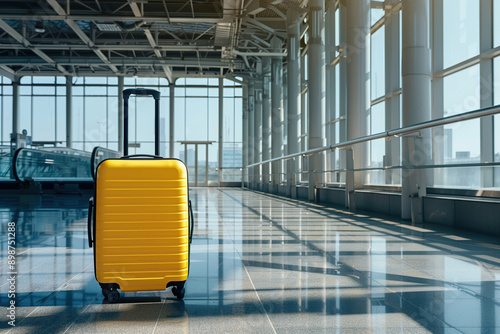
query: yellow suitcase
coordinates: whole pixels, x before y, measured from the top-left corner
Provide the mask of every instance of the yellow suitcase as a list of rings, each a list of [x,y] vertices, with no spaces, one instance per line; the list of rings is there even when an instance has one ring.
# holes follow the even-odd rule
[[[97,166],[94,197],[90,199],[88,224],[89,246],[94,248],[94,258],[95,276],[102,288],[103,295],[112,303],[119,299],[118,288],[122,291],[140,291],[163,290],[172,286],[172,292],[180,299],[184,298],[185,291],[184,284],[188,277],[190,250],[194,221],[189,196],[187,168],[182,161],[175,159],[164,159],[157,155],[153,156],[134,155],[121,158],[104,160]],[[137,94],[137,88],[130,93]],[[144,96],[152,90],[145,90]]]

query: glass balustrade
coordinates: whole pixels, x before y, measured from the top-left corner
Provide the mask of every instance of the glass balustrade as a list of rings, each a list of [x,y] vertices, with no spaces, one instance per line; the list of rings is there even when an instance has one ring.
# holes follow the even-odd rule
[[[96,168],[100,162],[106,159],[118,157],[120,153],[105,148],[97,147],[91,153],[84,151],[68,148],[57,148],[32,149],[28,148],[19,149],[14,155],[14,178],[21,182],[29,180],[40,181],[80,181],[92,180]],[[7,170],[10,165],[10,158],[5,163]],[[3,160],[0,160],[2,171],[4,174]],[[8,170],[6,175],[10,176]]]

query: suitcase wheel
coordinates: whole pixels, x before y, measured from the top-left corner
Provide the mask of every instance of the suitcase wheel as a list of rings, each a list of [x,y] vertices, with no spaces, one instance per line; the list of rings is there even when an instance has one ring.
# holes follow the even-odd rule
[[[103,296],[111,303],[114,303],[118,301],[120,297],[120,293],[115,289],[111,289],[111,290],[102,288],[102,292]]]
[[[178,298],[176,299],[182,300],[184,297],[185,293],[185,289],[184,285],[180,290],[178,286],[173,286],[172,289],[172,293]]]

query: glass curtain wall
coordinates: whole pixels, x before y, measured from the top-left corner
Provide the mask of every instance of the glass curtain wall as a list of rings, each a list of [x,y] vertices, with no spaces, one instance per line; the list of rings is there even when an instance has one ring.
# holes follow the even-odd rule
[[[218,182],[218,131],[219,109],[219,79],[215,78],[181,78],[176,80],[175,85],[175,112],[174,116],[175,122],[175,133],[174,156],[184,161],[188,159],[192,164],[195,157],[195,149],[194,145],[188,146],[185,152],[185,146],[178,141],[212,141],[215,142],[207,146],[208,152],[208,162],[206,161],[206,152],[197,156],[199,166],[207,166],[208,170],[208,183]],[[199,149],[206,150],[201,145]]]
[[[370,54],[371,58],[371,92],[372,104],[369,116],[369,124],[370,134],[375,134],[385,131],[385,101],[384,97],[386,93],[385,76],[385,25],[383,25],[371,34],[371,50]],[[384,166],[385,145],[385,139],[374,140],[369,142],[370,154],[370,167],[375,168],[379,168]],[[382,170],[369,171],[368,184],[385,184],[385,172]],[[373,25],[384,16],[384,10],[380,9],[371,9],[371,24]]]
[[[19,90],[19,114],[18,118],[19,126],[19,131],[27,130],[28,136],[32,136],[32,142],[50,142],[58,146],[66,146],[66,77],[47,77],[39,76],[37,77],[22,77],[20,81]],[[10,124],[4,124],[5,128],[4,132],[8,135],[12,130],[12,98],[10,101],[10,112],[8,116],[11,120]],[[9,109],[6,106],[4,110]]]
[[[223,97],[223,138],[222,181],[227,182],[241,182],[242,170],[242,152],[243,148],[242,137],[242,121],[243,117],[242,110],[242,86],[230,80],[224,80]]]
[[[219,78],[180,78],[175,83],[175,133],[174,155],[182,160],[186,154],[184,145],[178,141],[213,141],[208,147],[208,162],[205,162],[206,154],[198,154],[198,166],[208,166],[208,183],[218,182],[219,178],[218,164],[219,154]],[[241,182],[242,170],[242,86],[232,81],[223,79],[223,131],[222,135],[223,141],[222,149],[221,182]],[[187,158],[194,157],[195,153],[195,147],[187,147]],[[198,149],[205,149],[198,145]]]
[[[116,77],[77,77],[71,79],[73,84],[72,91],[72,134],[73,148],[87,151],[91,151],[95,146],[99,146],[115,150],[118,150],[118,81]]]
[[[175,88],[175,134],[174,157],[184,159],[184,146],[177,141],[214,141],[208,148],[209,181],[219,182],[219,167],[223,182],[240,182],[242,171],[242,88],[240,84],[224,79],[222,100],[223,112],[223,147],[221,167],[219,163],[219,78],[182,78],[177,80]],[[118,79],[114,77],[73,77],[72,82],[72,122],[71,129],[74,149],[90,151],[97,146],[118,150]],[[19,130],[26,129],[34,141],[49,142],[57,146],[66,147],[66,77],[27,76],[20,79]],[[154,100],[150,97],[131,96],[129,103],[129,154],[154,154]],[[170,88],[167,80],[163,78],[142,78],[126,77],[124,81],[124,88],[140,87],[157,89],[161,92],[160,107],[160,155],[169,156],[169,126]],[[5,77],[0,77],[0,135],[1,145],[9,145],[12,128],[12,114],[13,88],[12,81]],[[200,158],[206,160],[204,153]]]
[[[12,81],[6,77],[0,76],[0,145],[10,145],[10,134],[12,131]]]

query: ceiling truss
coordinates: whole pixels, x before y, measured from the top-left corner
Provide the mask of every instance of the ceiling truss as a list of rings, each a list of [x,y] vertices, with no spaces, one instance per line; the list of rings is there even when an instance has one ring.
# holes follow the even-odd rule
[[[72,0],[6,1],[0,0],[0,75],[13,78],[25,75],[59,75],[72,76],[89,75],[128,76],[132,75],[165,77],[171,82],[180,76],[249,76],[254,72],[261,57],[285,55],[285,51],[271,50],[270,39],[276,37],[286,40],[286,12],[288,7],[299,7],[303,9],[308,1],[286,0],[130,0],[124,1],[86,0]]]

